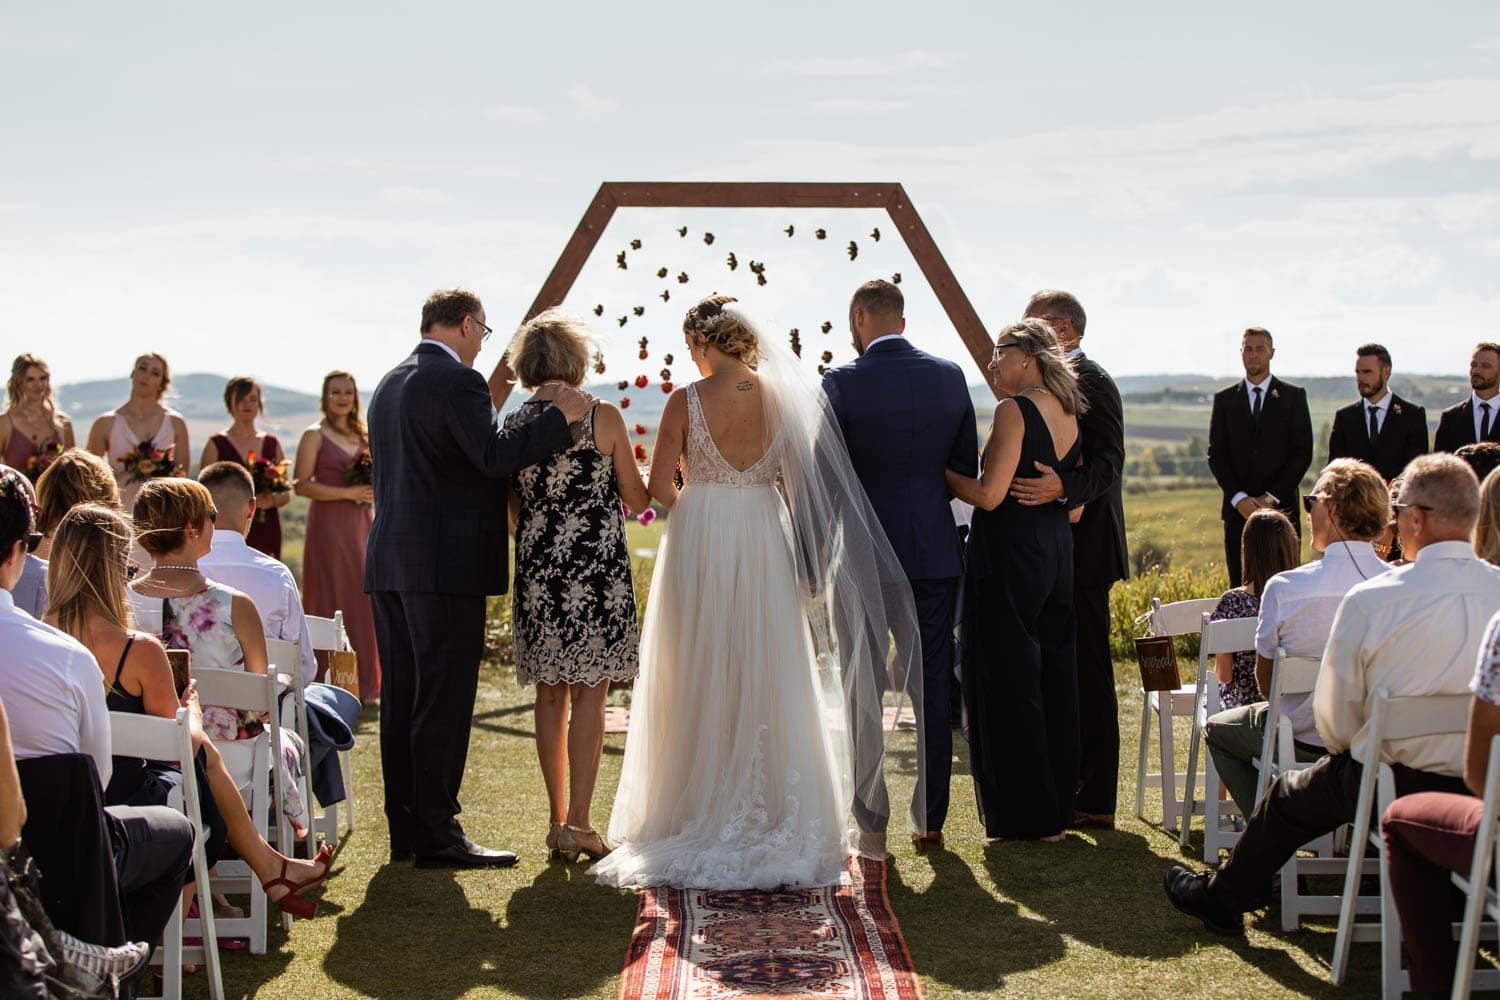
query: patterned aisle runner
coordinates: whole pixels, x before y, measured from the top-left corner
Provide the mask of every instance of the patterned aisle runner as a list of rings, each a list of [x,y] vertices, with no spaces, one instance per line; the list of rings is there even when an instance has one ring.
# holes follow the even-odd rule
[[[920,984],[885,892],[885,864],[851,856],[849,885],[774,892],[658,889],[644,890],[621,981],[620,1000],[722,1000],[739,996],[767,1000],[819,997],[858,1000],[921,1000]]]

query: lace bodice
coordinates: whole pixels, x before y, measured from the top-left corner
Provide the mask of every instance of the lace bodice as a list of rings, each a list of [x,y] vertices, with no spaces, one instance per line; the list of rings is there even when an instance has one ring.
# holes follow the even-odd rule
[[[695,383],[687,387],[689,422],[686,446],[687,465],[684,474],[685,482],[690,483],[740,487],[768,486],[774,483],[777,475],[779,448],[775,442],[752,466],[738,471],[724,459],[713,440],[701,407]]]

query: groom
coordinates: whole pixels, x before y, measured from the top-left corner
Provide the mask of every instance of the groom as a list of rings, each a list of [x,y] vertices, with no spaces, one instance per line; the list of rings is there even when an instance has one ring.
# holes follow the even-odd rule
[[[506,477],[571,444],[568,424],[584,417],[592,401],[578,390],[554,386],[553,406],[537,420],[514,430],[497,429],[486,380],[471,367],[489,333],[482,302],[470,291],[457,289],[434,292],[421,309],[421,343],[381,381],[370,402],[368,417],[376,512],[368,539],[364,587],[371,596],[382,668],[380,741],[392,861],[414,860],[418,867],[504,867],[517,863],[516,854],[477,846],[465,836],[457,817],[484,638],[486,596],[505,592],[507,580]]]
[[[909,582],[915,603],[923,663],[923,687],[919,721],[925,761],[926,834],[912,837],[919,853],[942,845],[942,829],[948,809],[953,747],[949,699],[953,672],[952,637],[956,585],[962,570],[960,546],[944,474],[947,467],[967,476],[977,476],[978,443],[975,413],[960,366],[918,350],[905,340],[904,298],[899,288],[886,280],[872,280],[857,288],[850,303],[850,325],[859,359],[828,372],[823,384],[842,432],[852,464]],[[884,855],[886,804],[855,801],[853,812],[860,827],[860,853]],[[856,734],[855,754],[861,753],[860,734]]]

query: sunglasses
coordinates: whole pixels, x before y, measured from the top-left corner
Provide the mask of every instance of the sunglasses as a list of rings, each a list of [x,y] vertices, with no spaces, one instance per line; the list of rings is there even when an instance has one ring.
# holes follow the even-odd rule
[[[1429,512],[1433,511],[1434,507],[1430,505],[1412,503],[1392,502],[1391,508],[1399,514],[1400,511],[1405,509],[1414,508]]]
[[[1324,499],[1323,495],[1314,493],[1303,495],[1302,500],[1304,511],[1310,515],[1315,504]]]

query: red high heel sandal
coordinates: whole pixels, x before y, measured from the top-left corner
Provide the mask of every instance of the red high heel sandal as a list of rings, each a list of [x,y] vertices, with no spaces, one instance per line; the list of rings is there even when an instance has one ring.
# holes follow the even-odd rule
[[[293,881],[287,877],[289,859],[283,858],[280,877],[262,883],[262,887],[267,893],[272,888],[279,885],[287,888],[287,893],[275,902],[277,909],[290,914],[295,918],[308,919],[315,915],[317,907],[316,901],[304,898],[300,893],[316,886],[325,881],[331,869],[333,851],[325,844],[320,849],[313,860],[323,865],[323,871],[318,875],[302,881]]]

